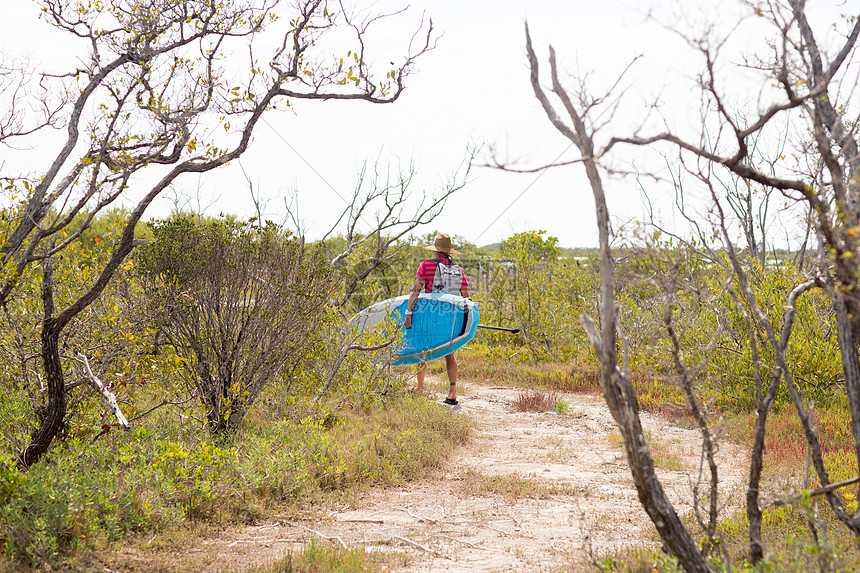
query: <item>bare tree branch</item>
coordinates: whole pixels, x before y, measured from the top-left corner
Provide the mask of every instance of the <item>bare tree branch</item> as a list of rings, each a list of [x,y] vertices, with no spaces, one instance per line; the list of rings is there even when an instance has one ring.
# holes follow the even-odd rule
[[[129,423],[120,408],[115,395],[106,388],[106,387],[93,373],[88,360],[84,354],[78,352],[75,357],[82,365],[86,374],[85,378],[94,389],[101,395],[105,402],[107,408],[114,416],[122,427],[127,430],[129,429]]]

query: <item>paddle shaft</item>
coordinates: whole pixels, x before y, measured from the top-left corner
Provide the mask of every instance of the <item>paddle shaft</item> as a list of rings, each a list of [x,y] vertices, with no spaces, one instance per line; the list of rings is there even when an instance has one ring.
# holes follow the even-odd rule
[[[514,333],[518,333],[520,329],[508,328],[503,327],[478,324],[478,328],[503,331]]]

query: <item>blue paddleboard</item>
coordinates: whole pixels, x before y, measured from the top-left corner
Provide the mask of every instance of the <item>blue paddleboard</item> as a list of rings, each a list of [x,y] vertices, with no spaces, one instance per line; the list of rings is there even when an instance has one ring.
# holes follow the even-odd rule
[[[364,329],[390,319],[401,325],[402,341],[396,352],[397,359],[392,364],[399,365],[415,364],[446,356],[468,343],[475,335],[479,322],[478,306],[469,299],[454,295],[431,293],[424,293],[419,295],[413,310],[411,329],[406,329],[403,325],[409,296],[405,295],[380,302],[358,313],[350,322],[356,328]]]

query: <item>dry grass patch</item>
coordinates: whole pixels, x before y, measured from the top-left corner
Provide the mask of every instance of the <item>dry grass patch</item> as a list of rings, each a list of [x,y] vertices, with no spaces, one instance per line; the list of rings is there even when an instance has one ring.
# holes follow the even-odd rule
[[[656,468],[668,471],[681,471],[687,469],[685,461],[686,445],[673,438],[669,439],[659,439],[649,432],[645,432],[646,437],[651,447],[651,453]]]
[[[554,495],[574,495],[582,491],[566,481],[553,481],[533,476],[524,476],[518,473],[488,476],[473,468],[468,468],[461,476],[463,493],[468,496],[489,496],[498,495],[513,502],[519,499],[545,499]]]
[[[682,471],[689,468],[685,462],[685,445],[674,439],[663,439],[656,437],[650,432],[646,431],[645,436],[650,448],[653,461],[656,468],[666,471]],[[611,431],[609,435],[609,441],[612,446],[624,450],[624,444],[623,439],[618,429]]]
[[[538,363],[524,362],[520,347],[490,346],[478,342],[470,345],[473,349],[460,351],[457,355],[460,368],[460,376],[473,380],[479,380],[501,385],[508,385],[525,388],[540,388],[551,389],[562,392],[589,393],[596,393],[600,391],[599,380],[599,367],[591,352],[587,351],[565,362],[544,362]],[[436,361],[442,364],[436,368],[440,372],[444,372],[444,361]]]

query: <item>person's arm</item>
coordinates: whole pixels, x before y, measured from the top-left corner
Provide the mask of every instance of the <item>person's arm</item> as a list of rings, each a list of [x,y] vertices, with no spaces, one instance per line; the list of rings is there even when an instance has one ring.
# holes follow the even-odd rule
[[[408,302],[404,324],[407,329],[411,328],[412,318],[412,310],[424,285],[424,280],[417,277],[411,291]]]

